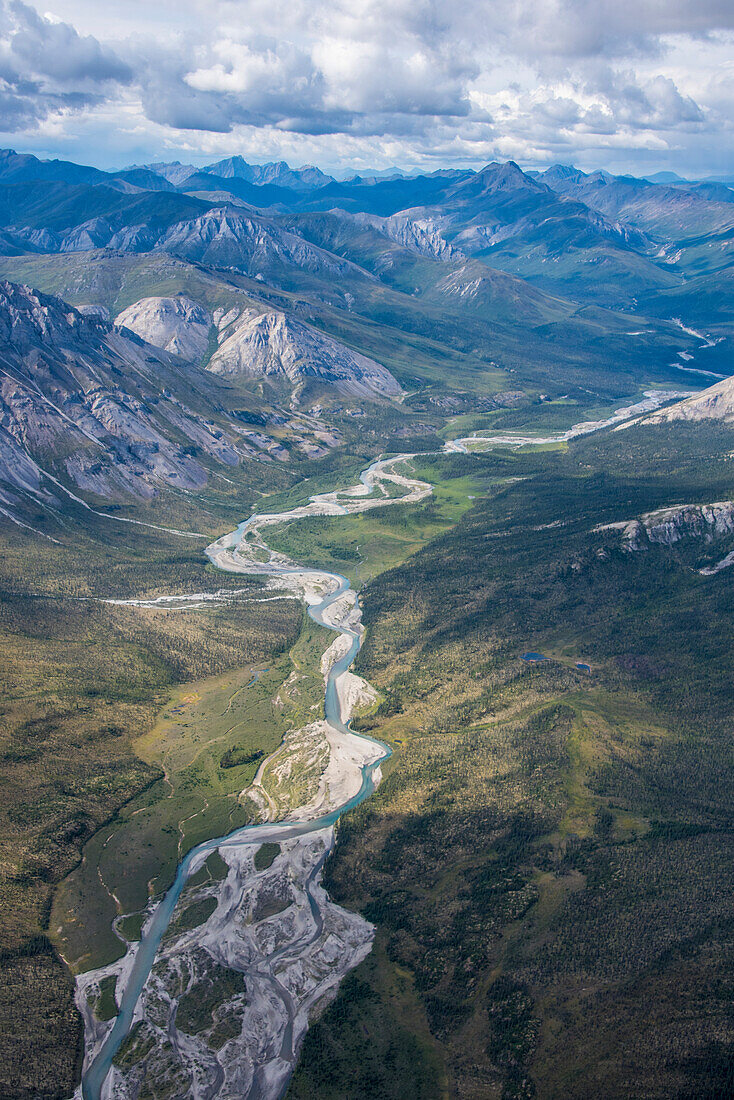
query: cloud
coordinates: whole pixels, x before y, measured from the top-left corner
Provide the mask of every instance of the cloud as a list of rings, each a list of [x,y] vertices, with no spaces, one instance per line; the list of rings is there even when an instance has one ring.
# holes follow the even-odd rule
[[[7,131],[14,127],[31,126],[52,112],[81,110],[98,103],[107,95],[111,84],[127,83],[133,80],[133,71],[111,49],[102,45],[92,36],[79,34],[70,24],[41,16],[35,9],[17,0],[0,0],[0,113]]]
[[[427,41],[410,27],[385,23],[379,36],[371,18],[358,30],[352,16],[335,12],[335,21],[313,28],[310,18],[296,6],[283,25],[279,21],[277,8],[268,21],[293,31],[294,23],[306,26],[301,41],[254,32],[228,24],[213,31],[210,39],[191,51],[179,40],[160,56],[146,59],[143,101],[152,118],[179,127],[181,118],[201,119],[201,129],[220,130],[238,125],[271,126],[301,133],[322,134],[342,132],[382,134],[389,120],[405,116],[465,117],[471,112],[467,84],[479,71],[476,61],[458,60],[454,50]],[[161,74],[166,74],[166,89],[161,88]]]
[[[701,156],[708,140],[712,162],[731,149],[731,101],[734,96],[734,72],[723,62],[734,41],[734,7],[729,0],[525,0],[465,0],[451,7],[442,0],[175,0],[160,0],[154,8],[141,0],[107,0],[104,11],[89,0],[37,0],[54,6],[54,19],[25,3],[0,0],[0,92],[8,101],[6,126],[22,128],[66,110],[99,110],[123,98],[138,119],[128,125],[136,148],[145,132],[159,146],[227,152],[256,148],[303,149],[306,157],[333,164],[349,152],[376,165],[397,160],[412,167],[449,157],[465,163],[511,153],[524,162],[544,163],[560,154],[583,162],[606,148],[616,163],[650,149]],[[105,41],[105,23],[116,28],[116,41]]]
[[[17,0],[11,0],[2,6],[2,36],[8,47],[10,55],[24,71],[36,74],[66,87],[81,82],[104,83],[110,81],[130,81],[133,71],[108,48],[103,47],[93,36],[80,36],[73,26],[63,22],[41,17],[34,9]]]
[[[704,113],[691,97],[682,95],[672,79],[660,76],[643,83],[638,82],[633,72],[622,73],[609,71],[604,81],[594,80],[595,90],[602,90],[616,124],[638,129],[672,130],[690,124],[698,125],[704,122]]]

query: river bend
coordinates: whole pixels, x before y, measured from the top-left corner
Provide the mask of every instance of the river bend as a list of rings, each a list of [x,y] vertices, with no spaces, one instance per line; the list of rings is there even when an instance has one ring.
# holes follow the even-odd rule
[[[330,999],[344,975],[364,958],[371,948],[373,927],[330,901],[320,884],[323,865],[334,844],[334,823],[373,791],[390,748],[348,729],[353,705],[369,699],[372,688],[349,671],[362,641],[361,610],[347,579],[331,572],[309,569],[268,550],[263,533],[269,526],[308,516],[352,514],[372,508],[422,500],[432,493],[429,484],[398,474],[394,468],[411,454],[372,462],[354,487],[313,496],[306,505],[278,514],[256,514],[206,549],[212,563],[225,571],[268,576],[270,585],[304,599],[314,620],[335,632],[336,638],[321,660],[325,678],[324,719],[286,736],[282,747],[265,762],[247,793],[261,807],[262,817],[277,817],[201,843],[186,854],[167,893],[149,909],[140,943],[131,944],[123,960],[79,976],[76,999],[85,1021],[85,1061],[79,1095],[85,1100],[127,1100],[137,1095],[141,1074],[179,1082],[195,1098],[247,1097],[251,1100],[269,1100],[283,1094],[311,1013]],[[175,1027],[181,995],[217,979],[218,967],[243,974],[246,994],[233,994],[227,1007],[229,1023],[236,1015],[242,1026],[217,1049]],[[326,767],[306,806],[273,807],[261,782],[263,771],[281,753],[297,748],[291,764],[298,767],[298,750],[313,744],[328,746]],[[186,883],[217,850],[229,867],[224,881],[201,888],[195,899],[215,898],[217,908],[201,926],[172,937],[171,923]],[[117,977],[118,1015],[110,1024],[100,1024],[89,1007],[89,997],[110,974]],[[115,1058],[136,1024],[140,1035],[158,1045],[131,1066],[115,1064]],[[263,842],[278,842],[282,851],[268,870],[256,872],[253,857]],[[400,487],[402,495],[390,497],[385,484]]]
[[[267,577],[273,591],[285,591],[306,601],[312,619],[335,632],[336,638],[321,660],[325,679],[324,719],[286,735],[282,746],[264,762],[247,794],[260,807],[262,822],[198,844],[183,858],[169,891],[150,906],[140,942],[131,944],[122,960],[78,977],[76,1000],[85,1022],[85,1055],[82,1081],[75,1100],[135,1100],[143,1079],[160,1079],[197,1100],[276,1100],[286,1089],[310,1016],[332,997],[342,978],[370,952],[374,930],[368,922],[334,904],[320,885],[322,867],[334,844],[334,825],[341,815],[367,798],[380,778],[380,765],[391,752],[386,745],[351,731],[348,722],[355,705],[369,700],[372,688],[349,671],[364,636],[358,600],[347,579],[331,572],[304,567],[268,549],[264,534],[270,526],[309,516],[348,515],[374,508],[423,500],[433,491],[427,483],[396,473],[396,466],[415,455],[405,454],[375,461],[361,474],[359,483],[344,490],[314,495],[307,504],[282,513],[256,514],[206,548],[210,561],[224,571]],[[445,452],[467,454],[491,447],[564,442],[644,414],[681,394],[654,390],[605,421],[581,423],[565,432],[545,437],[520,433],[480,433],[447,442]],[[217,1014],[221,1044],[208,1042],[175,1026],[181,997],[215,983],[223,968],[243,975],[245,992],[234,992]],[[226,879],[200,888],[193,900],[213,899],[217,906],[202,925],[175,935],[170,926],[187,882],[217,850],[227,865]],[[299,754],[326,761],[318,783],[304,806],[276,805],[262,781],[267,767],[283,776],[299,764]],[[110,1023],[99,1023],[89,1005],[90,997],[110,974],[117,978],[118,1016]],[[257,872],[253,855],[264,842],[278,842],[282,851],[269,868]],[[136,1026],[141,1034],[142,1056],[119,1065],[114,1061]],[[400,496],[388,496],[386,483],[403,490]]]

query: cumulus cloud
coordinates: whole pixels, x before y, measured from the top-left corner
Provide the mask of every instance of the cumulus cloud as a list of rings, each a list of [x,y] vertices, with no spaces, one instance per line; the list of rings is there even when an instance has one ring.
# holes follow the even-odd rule
[[[3,5],[2,19],[4,43],[7,35],[8,52],[23,70],[36,74],[65,87],[81,82],[127,81],[132,77],[131,70],[109,49],[104,47],[92,36],[82,36],[69,24],[40,16],[34,9],[17,0],[11,0]]]
[[[226,19],[191,52],[183,40],[173,44],[160,56],[146,60],[143,100],[152,117],[178,127],[182,116],[212,115],[200,128],[220,130],[238,125],[272,126],[305,134],[351,133],[382,134],[390,121],[401,116],[466,117],[471,108],[467,84],[480,72],[476,60],[456,53],[449,43],[436,41],[435,29],[421,36],[416,29],[415,12],[403,19],[398,4],[391,20],[387,7],[382,21],[368,16],[362,23],[337,4],[332,22],[316,18],[320,5],[314,4],[308,14],[296,4],[280,20],[277,1],[266,22],[264,10],[260,21],[256,5],[249,9],[247,26]],[[259,23],[278,26],[282,33],[278,38],[251,28]],[[166,88],[161,88],[161,74],[166,73]]]
[[[349,153],[378,164],[397,159],[411,166],[451,158],[465,162],[506,155],[541,164],[561,154],[580,161],[607,148],[615,158],[641,150],[668,150],[672,156],[710,146],[719,157],[729,146],[734,73],[714,63],[734,42],[734,7],[729,0],[533,0],[466,0],[452,7],[441,0],[246,0],[163,0],[148,14],[143,0],[107,0],[107,17],[92,0],[38,0],[38,9],[17,0],[0,0],[0,110],[7,99],[8,129],[25,127],[66,106],[112,102],[123,93],[137,102],[136,142],[147,128],[153,140],[176,147],[243,151],[253,146],[304,149],[308,158],[332,163]],[[116,28],[116,41],[105,41],[105,21]],[[41,13],[42,4],[54,4],[55,19]]]
[[[129,83],[133,78],[133,71],[114,52],[89,35],[82,35],[68,23],[41,15],[32,7],[18,0],[0,0],[0,112],[5,128],[29,126],[55,111],[78,110],[99,102],[107,95],[112,84]]]

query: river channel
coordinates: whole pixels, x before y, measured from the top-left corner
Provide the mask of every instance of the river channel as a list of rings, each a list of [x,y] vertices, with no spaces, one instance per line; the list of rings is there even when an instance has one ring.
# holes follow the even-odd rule
[[[226,571],[267,576],[270,583],[306,600],[311,618],[341,637],[340,651],[325,675],[324,719],[329,732],[332,755],[358,738],[368,751],[351,755],[352,790],[339,804],[324,802],[321,813],[292,810],[284,819],[242,827],[228,835],[211,838],[190,850],[179,865],[172,885],[150,912],[139,943],[131,944],[122,962],[78,978],[77,1003],[85,1018],[85,1060],[81,1087],[76,1094],[86,1100],[125,1100],[130,1094],[114,1061],[135,1023],[142,1018],[141,1002],[178,902],[190,878],[217,849],[227,862],[242,850],[252,851],[265,842],[284,844],[314,837],[321,838],[322,846],[310,860],[292,862],[291,875],[300,867],[301,909],[309,919],[299,923],[290,940],[269,950],[269,955],[238,964],[245,975],[260,985],[260,1000],[278,1001],[278,1011],[263,1011],[258,1021],[266,1036],[258,1039],[257,1050],[237,1055],[246,1067],[229,1080],[221,1062],[215,1060],[189,1094],[209,1100],[237,1095],[253,1100],[276,1100],[286,1088],[308,1020],[308,1014],[330,988],[324,979],[314,992],[306,986],[289,987],[276,966],[318,946],[327,904],[337,911],[319,884],[321,870],[335,840],[333,827],[341,815],[369,797],[380,777],[380,765],[391,755],[387,745],[351,731],[340,686],[359,651],[363,633],[359,604],[345,576],[301,566],[269,550],[262,533],[266,527],[310,516],[349,515],[372,508],[423,500],[433,491],[427,483],[396,473],[395,466],[416,456],[405,454],[374,461],[361,475],[358,484],[344,490],[312,496],[307,504],[282,513],[255,514],[206,549],[212,564]],[[450,441],[444,448],[447,453],[465,453],[487,446],[521,446],[528,443],[559,442],[621,423],[625,418],[643,413],[680,394],[646,393],[643,402],[620,411],[606,421],[576,425],[567,432],[541,439],[519,433],[472,436]],[[88,1005],[87,993],[101,974],[116,973],[118,1013],[111,1025],[99,1025]],[[331,988],[368,952],[371,941],[368,924],[355,917],[362,927],[361,937],[353,937],[353,955],[332,963]],[[246,894],[254,879],[251,861],[233,882],[240,895]],[[402,488],[402,495],[390,497],[384,483]],[[167,1033],[175,1032],[175,1005]]]
[[[306,581],[310,593],[308,613],[313,620],[342,636],[349,648],[332,664],[325,679],[324,719],[336,734],[348,740],[357,736],[375,748],[371,758],[360,766],[361,778],[358,790],[342,803],[316,817],[245,826],[225,836],[215,837],[192,848],[178,866],[174,881],[147,921],[139,944],[131,945],[121,995],[117,997],[119,1011],[109,1031],[87,1054],[81,1089],[83,1100],[99,1100],[121,1094],[110,1081],[114,1058],[133,1026],[139,1002],[185,884],[215,850],[224,853],[239,846],[283,842],[331,829],[342,814],[358,805],[373,792],[380,766],[392,753],[388,746],[348,729],[338,688],[340,677],[349,670],[361,646],[362,630],[357,602],[352,600],[352,617],[335,622],[329,613],[350,594],[350,581],[341,575],[301,567],[273,553],[265,564],[254,560],[244,548],[254,533],[254,546],[262,552],[266,549],[260,533],[262,528],[311,515],[344,515],[377,507],[426,498],[432,490],[428,484],[393,473],[394,466],[413,456],[403,455],[387,460],[377,460],[362,473],[359,485],[341,492],[316,495],[304,506],[279,514],[256,514],[206,549],[212,563],[227,571],[266,575],[290,587],[293,582]],[[294,1010],[285,996],[288,1017],[280,1045],[281,1060],[292,1063],[295,1057],[292,1033]],[[317,927],[319,922],[319,902],[312,888],[322,869],[328,850],[311,870],[304,889]],[[257,1065],[248,1095],[253,1099],[274,1094],[267,1074],[259,1074]],[[407,491],[397,498],[379,494],[382,480],[398,484]],[[314,591],[320,588],[325,594],[315,598]]]

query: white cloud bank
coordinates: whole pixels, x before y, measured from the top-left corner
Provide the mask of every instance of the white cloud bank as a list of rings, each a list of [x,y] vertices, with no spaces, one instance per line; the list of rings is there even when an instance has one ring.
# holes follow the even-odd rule
[[[257,161],[277,157],[325,165],[436,167],[448,164],[477,164],[508,155],[527,165],[564,160],[581,166],[642,171],[671,168],[683,174],[733,173],[734,7],[730,0],[517,0],[464,0],[452,6],[433,0],[159,0],[155,6],[138,0],[42,0],[37,4],[0,0],[0,127],[6,140],[23,148],[115,164],[161,156],[205,159],[237,152]]]

